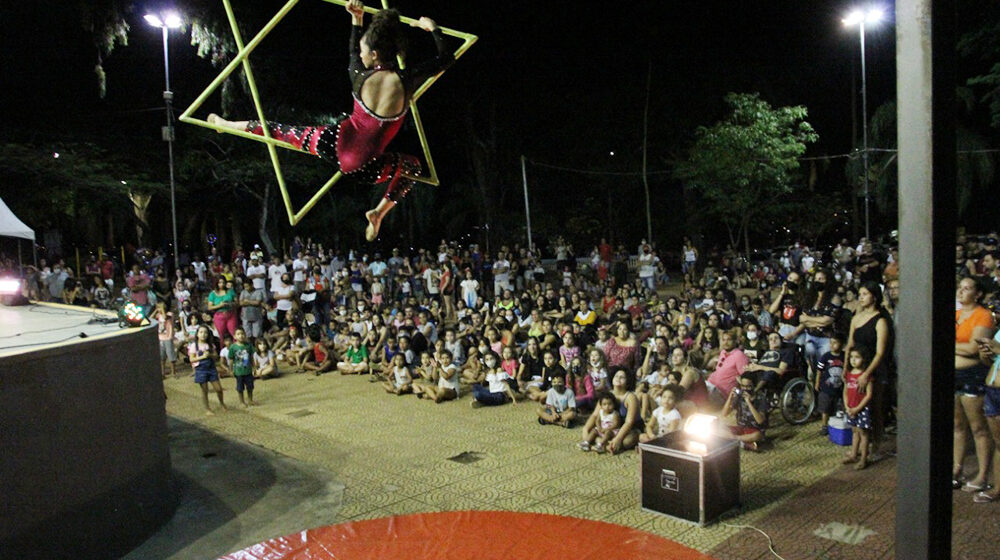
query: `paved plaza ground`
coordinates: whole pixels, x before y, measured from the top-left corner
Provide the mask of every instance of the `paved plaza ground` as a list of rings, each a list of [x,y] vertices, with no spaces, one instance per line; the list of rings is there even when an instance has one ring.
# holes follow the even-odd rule
[[[839,464],[842,451],[818,434],[818,423],[788,427],[777,417],[769,434],[774,446],[762,453],[742,453],[742,510],[705,529],[639,509],[639,456],[635,451],[613,456],[578,451],[579,431],[536,424],[531,402],[472,410],[468,394],[457,401],[436,405],[408,396],[389,396],[365,377],[294,374],[257,382],[256,398],[260,404],[248,410],[238,405],[232,378],[222,379],[229,411],[206,417],[200,403],[200,389],[185,370],[165,381],[171,448],[180,502],[174,520],[130,554],[128,558],[212,558],[270,538],[317,526],[410,513],[458,510],[501,510],[550,513],[609,522],[648,531],[722,559],[772,558],[765,536],[745,525],[765,531],[783,558],[848,559],[893,558],[895,458],[887,458],[859,472]],[[1000,504],[973,505],[969,494],[955,493],[955,558],[997,558],[999,549],[992,540],[1000,531]]]

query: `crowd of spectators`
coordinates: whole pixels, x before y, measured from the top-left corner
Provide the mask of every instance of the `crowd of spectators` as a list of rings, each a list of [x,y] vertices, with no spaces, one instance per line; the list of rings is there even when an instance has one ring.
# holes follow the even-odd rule
[[[558,240],[547,262],[522,245],[503,246],[494,254],[444,241],[434,250],[342,253],[298,238],[284,254],[265,254],[259,246],[222,257],[216,249],[169,274],[159,253],[137,265],[116,284],[114,267],[106,258],[87,261],[86,282],[76,281],[61,260],[28,273],[29,288],[44,299],[105,306],[116,293],[151,308],[159,326],[164,375],[174,374],[178,362],[188,360],[204,388],[206,411],[209,383],[222,400],[222,389],[205,364],[217,364],[217,373],[233,375],[252,405],[253,381],[299,372],[367,375],[387,392],[438,402],[468,397],[473,407],[534,400],[538,424],[582,427],[580,449],[616,453],[680,427],[683,418],[700,409],[736,417],[729,434],[749,449],[767,448],[772,396],[790,376],[806,376],[815,391],[824,434],[828,417],[843,411],[855,432],[855,446],[843,459],[861,468],[879,456],[885,430],[893,424],[896,380],[893,335],[899,288],[897,249],[843,241],[828,249],[812,249],[798,243],[753,262],[733,252],[703,256],[687,238],[679,252],[680,282],[671,283],[656,250],[644,241],[633,255],[602,240],[584,257]],[[960,238],[956,251],[957,325],[963,324],[974,305],[982,308],[958,353],[978,369],[956,386],[956,487],[984,493],[992,445],[987,421],[1000,413],[983,407],[988,383],[983,368],[1000,342],[990,342],[1000,275],[995,234],[974,240]],[[980,460],[976,475],[965,481],[961,467],[969,432]]]

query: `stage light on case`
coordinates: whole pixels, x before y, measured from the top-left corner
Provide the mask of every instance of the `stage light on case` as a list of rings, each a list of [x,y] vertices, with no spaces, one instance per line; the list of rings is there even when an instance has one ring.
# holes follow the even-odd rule
[[[131,300],[123,306],[120,313],[120,326],[141,326],[146,319],[145,313],[142,307]]]
[[[11,278],[0,278],[0,295],[6,295],[19,294],[21,290],[20,280]]]
[[[685,423],[684,431],[690,438],[704,442],[710,439],[715,433],[718,417],[705,414],[693,414]]]

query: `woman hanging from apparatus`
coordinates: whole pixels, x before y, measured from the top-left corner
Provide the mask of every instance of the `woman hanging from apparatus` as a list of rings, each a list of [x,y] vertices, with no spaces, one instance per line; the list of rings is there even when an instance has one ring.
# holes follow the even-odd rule
[[[368,29],[363,31],[364,5],[360,0],[351,0],[345,5],[352,18],[349,72],[354,100],[353,111],[349,114],[343,113],[328,125],[286,125],[270,122],[265,123],[269,135],[331,162],[342,172],[363,182],[377,185],[386,184],[385,194],[376,207],[366,212],[366,239],[371,242],[376,238],[382,221],[386,215],[409,191],[415,182],[411,177],[421,173],[418,158],[410,155],[384,152],[387,146],[399,131],[408,112],[408,104],[413,93],[427,78],[443,71],[454,62],[453,55],[446,49],[442,33],[431,18],[422,17],[412,25],[432,33],[437,49],[437,57],[401,70],[396,63],[397,55],[405,52],[405,39],[398,11],[393,9],[378,11]],[[215,114],[209,114],[208,123],[264,136],[264,127],[260,121],[228,121]]]

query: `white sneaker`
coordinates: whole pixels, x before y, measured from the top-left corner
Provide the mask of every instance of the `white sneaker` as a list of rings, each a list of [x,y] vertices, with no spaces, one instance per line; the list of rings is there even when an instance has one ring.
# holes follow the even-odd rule
[[[584,441],[583,442],[579,442],[577,445],[578,449],[585,452],[590,451],[590,445],[588,442]]]

